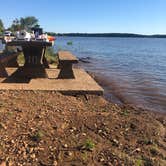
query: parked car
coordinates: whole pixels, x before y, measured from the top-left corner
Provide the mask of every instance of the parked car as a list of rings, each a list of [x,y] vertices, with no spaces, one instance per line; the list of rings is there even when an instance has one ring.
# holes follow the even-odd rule
[[[10,31],[5,31],[4,34],[4,36],[12,36],[12,32]]]

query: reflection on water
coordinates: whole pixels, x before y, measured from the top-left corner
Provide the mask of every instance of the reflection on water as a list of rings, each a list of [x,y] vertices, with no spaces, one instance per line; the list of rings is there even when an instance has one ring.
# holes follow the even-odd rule
[[[80,60],[80,66],[91,72],[95,73],[100,83],[105,89],[105,96],[110,98],[115,102],[133,104],[144,108],[151,109],[158,111],[166,111],[166,46],[166,39],[140,38],[108,38],[68,37],[59,37],[56,42],[55,49],[56,50],[60,49],[72,51]],[[69,41],[72,41],[73,45],[69,45],[65,44]]]

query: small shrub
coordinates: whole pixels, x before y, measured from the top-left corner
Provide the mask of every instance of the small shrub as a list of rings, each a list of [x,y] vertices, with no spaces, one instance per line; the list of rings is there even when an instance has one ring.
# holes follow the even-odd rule
[[[143,160],[144,166],[153,166],[153,162],[150,158],[144,157],[143,156]]]
[[[151,147],[150,152],[153,156],[157,156],[158,155],[158,151],[154,148],[152,148]]]
[[[152,145],[153,143],[153,141],[151,139],[145,138],[143,141],[144,144],[147,145]]]
[[[58,62],[57,56],[54,52],[54,50],[51,46],[51,48],[47,48],[45,52],[45,56],[49,64],[57,64]],[[19,54],[17,60],[19,64],[24,64],[25,62],[24,56],[22,52],[20,53]]]
[[[135,166],[143,166],[143,161],[141,159],[137,159],[135,164],[137,165]]]
[[[122,110],[122,112],[120,114],[124,116],[128,116],[129,114],[129,110]]]
[[[45,56],[48,57],[46,56],[51,56],[55,57],[55,55],[53,47],[50,47],[46,49]]]
[[[44,135],[42,131],[36,131],[31,137],[32,140],[36,142],[39,142],[42,138]]]
[[[49,64],[56,64],[57,66],[58,63],[57,54],[55,54],[53,48],[47,48],[46,51],[45,56]]]
[[[92,151],[93,150],[95,146],[94,142],[90,139],[87,139],[84,145],[85,150]]]
[[[7,114],[10,116],[14,115],[13,114],[13,112],[9,111]]]
[[[82,153],[82,159],[86,162],[88,158],[88,157],[87,153]]]
[[[67,44],[68,45],[73,45],[72,41],[68,41]]]
[[[17,60],[18,63],[20,64],[24,64],[25,62],[24,56],[23,53],[19,53]]]
[[[0,107],[4,107],[5,104],[2,102],[0,102]]]

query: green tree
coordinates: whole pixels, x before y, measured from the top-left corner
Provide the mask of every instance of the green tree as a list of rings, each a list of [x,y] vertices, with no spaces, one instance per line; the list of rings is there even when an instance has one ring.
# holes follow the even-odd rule
[[[20,20],[16,18],[17,19],[13,20],[13,22],[10,28],[11,31],[17,31],[21,29]]]
[[[4,26],[2,20],[0,18],[0,32],[1,34],[4,30]]]
[[[19,20],[18,18],[14,19],[10,28],[8,28],[12,31],[16,31],[26,29],[24,30],[31,31],[29,30],[33,27],[39,27],[40,25],[38,23],[38,19],[36,17],[32,16],[30,16],[23,18],[22,16]]]
[[[37,26],[38,26],[38,19],[36,17],[32,16],[30,16],[23,18],[21,16],[20,20],[20,24],[22,30],[23,29],[30,30],[32,27]]]

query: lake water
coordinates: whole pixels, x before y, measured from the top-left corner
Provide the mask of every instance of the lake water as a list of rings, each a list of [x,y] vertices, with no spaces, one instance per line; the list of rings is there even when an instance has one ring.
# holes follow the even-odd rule
[[[1,38],[0,41],[0,52],[4,50],[5,48],[5,43],[4,45]]]
[[[96,75],[99,82],[105,89],[105,96],[110,99],[114,102],[119,103],[125,103],[152,110],[166,112],[166,39],[148,38],[111,38],[79,37],[57,37],[56,43],[54,47],[55,50],[66,50],[70,51],[78,57],[81,61],[79,65],[84,68],[84,69],[93,73]],[[72,45],[67,45],[67,42],[72,42]]]

